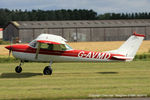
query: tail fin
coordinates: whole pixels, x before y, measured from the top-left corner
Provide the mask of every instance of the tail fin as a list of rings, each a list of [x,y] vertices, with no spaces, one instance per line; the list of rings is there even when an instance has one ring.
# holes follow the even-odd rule
[[[130,36],[126,42],[122,45],[121,46],[119,49],[111,51],[109,52],[113,53],[125,55],[126,58],[132,58],[129,60],[126,61],[132,61],[135,56],[135,55],[139,48],[145,36],[145,35],[140,34],[136,34],[135,31],[132,36]]]

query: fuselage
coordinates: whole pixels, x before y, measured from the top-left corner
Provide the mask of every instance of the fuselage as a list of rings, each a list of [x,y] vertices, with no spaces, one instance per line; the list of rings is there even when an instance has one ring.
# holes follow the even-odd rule
[[[38,49],[28,46],[30,45],[19,44],[17,45],[8,46],[5,48],[9,49],[11,48],[13,56],[16,58],[27,61],[37,61],[46,62],[50,61],[57,62],[78,62],[78,61],[80,62],[85,61],[89,62],[89,61],[93,62],[108,61],[115,61],[119,59],[116,59],[112,56],[117,56],[124,57],[124,55],[117,54],[113,54],[108,52],[95,52],[91,51],[77,50],[71,50],[61,51],[42,49],[39,50],[39,54],[37,59],[35,59],[36,54],[36,50]],[[118,60],[121,61],[125,61],[123,60]]]

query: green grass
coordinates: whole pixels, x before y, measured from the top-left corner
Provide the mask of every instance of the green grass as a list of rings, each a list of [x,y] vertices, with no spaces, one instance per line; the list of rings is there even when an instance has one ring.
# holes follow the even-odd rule
[[[18,65],[18,63],[1,63],[0,66],[0,99],[16,99],[21,100],[19,99],[26,100],[39,100],[44,99],[42,100],[48,99],[46,100],[62,99],[66,99],[73,98],[71,99],[80,98],[93,98],[89,95],[128,95],[132,94],[139,95],[146,94],[144,95],[150,96],[150,62],[148,61],[132,61],[134,62],[129,62],[97,63],[55,63],[52,65],[53,69],[53,75],[51,76],[46,76],[42,74],[44,67],[49,64],[47,63],[26,63],[22,66],[23,70],[24,71],[20,74],[16,74],[14,71],[14,67]]]

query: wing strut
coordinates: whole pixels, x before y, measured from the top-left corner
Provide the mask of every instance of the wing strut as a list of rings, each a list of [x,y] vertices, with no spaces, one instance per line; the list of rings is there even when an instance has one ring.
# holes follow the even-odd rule
[[[40,50],[41,44],[42,43],[38,42],[38,46],[37,46],[35,59],[38,59],[38,55]]]

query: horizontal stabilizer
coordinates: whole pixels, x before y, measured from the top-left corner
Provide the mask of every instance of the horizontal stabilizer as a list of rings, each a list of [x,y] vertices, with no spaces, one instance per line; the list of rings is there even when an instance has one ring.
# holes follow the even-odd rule
[[[113,56],[112,59],[117,60],[132,60],[134,58],[132,57],[127,57],[117,56]]]

